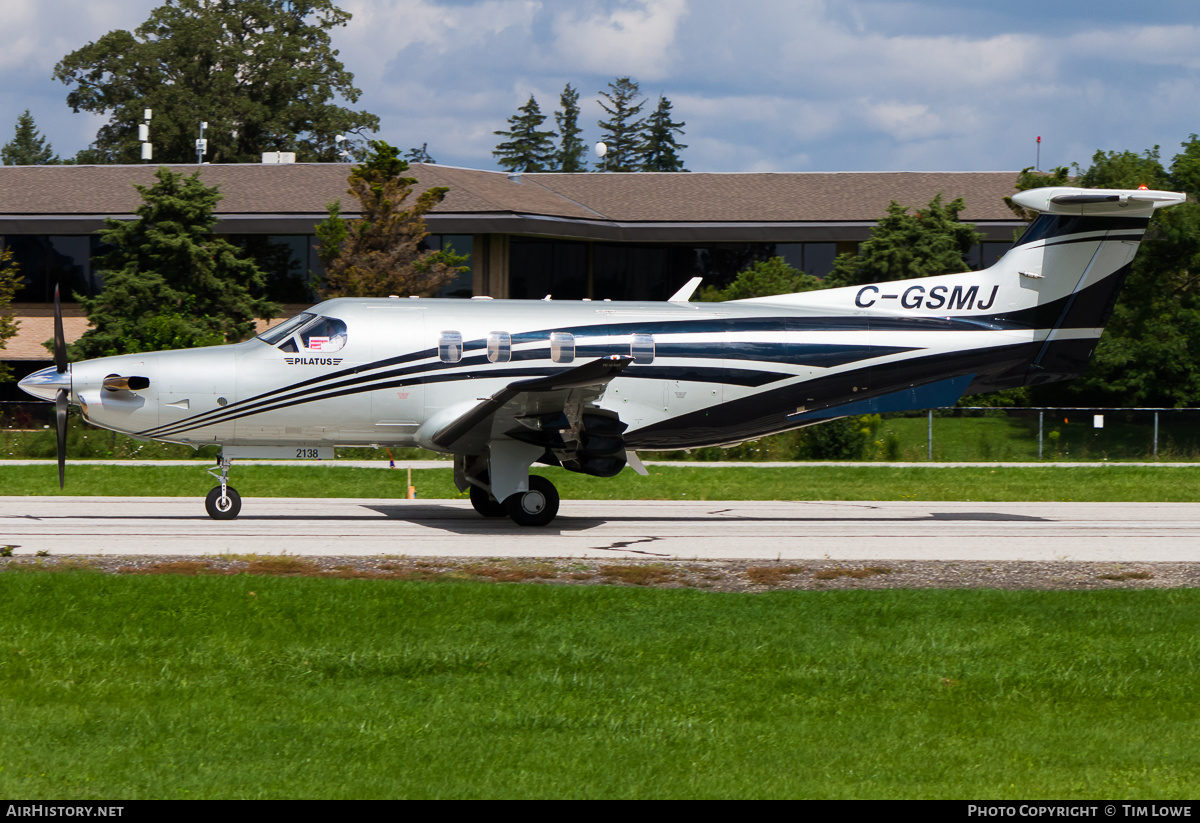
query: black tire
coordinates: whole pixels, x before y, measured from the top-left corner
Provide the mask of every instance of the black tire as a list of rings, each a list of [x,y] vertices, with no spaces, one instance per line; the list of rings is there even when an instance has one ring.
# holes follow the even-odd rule
[[[529,478],[529,492],[519,492],[508,497],[505,501],[505,508],[508,515],[517,525],[538,527],[547,525],[556,517],[559,507],[559,495],[555,487],[549,480],[536,475]]]
[[[507,513],[504,504],[492,498],[487,490],[471,484],[469,491],[470,501],[474,509],[481,515],[485,517],[504,517]]]
[[[218,520],[232,520],[238,516],[241,506],[241,499],[239,494],[234,488],[227,486],[227,497],[223,502],[221,498],[221,486],[211,489],[206,498],[205,505],[208,515],[212,518]]]

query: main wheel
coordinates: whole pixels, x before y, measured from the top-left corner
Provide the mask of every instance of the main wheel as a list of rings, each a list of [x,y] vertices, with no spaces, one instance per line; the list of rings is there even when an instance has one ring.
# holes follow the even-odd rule
[[[559,495],[553,484],[544,478],[536,475],[529,478],[529,491],[514,494],[505,499],[505,508],[508,515],[518,526],[544,526],[551,522],[557,514],[559,506]]]
[[[236,518],[240,511],[241,505],[241,498],[237,491],[230,486],[226,486],[227,497],[221,498],[221,486],[212,488],[206,497],[205,506],[210,517],[217,520],[230,520]]]
[[[506,510],[504,504],[492,498],[488,490],[472,484],[469,490],[470,501],[474,509],[481,515],[485,517],[502,517],[506,515]]]

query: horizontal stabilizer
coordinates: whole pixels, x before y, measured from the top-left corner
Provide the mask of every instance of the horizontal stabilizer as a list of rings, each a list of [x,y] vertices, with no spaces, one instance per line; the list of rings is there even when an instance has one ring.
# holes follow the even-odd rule
[[[1013,202],[1025,208],[1045,213],[1064,214],[1120,214],[1128,211],[1147,212],[1185,201],[1187,196],[1181,193],[1143,189],[1131,190],[1119,190],[1089,189],[1066,187],[1045,187],[1020,192],[1012,197]]]

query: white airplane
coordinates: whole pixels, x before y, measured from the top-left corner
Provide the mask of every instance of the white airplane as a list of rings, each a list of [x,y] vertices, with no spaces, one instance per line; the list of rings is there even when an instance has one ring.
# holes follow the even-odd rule
[[[78,403],[88,423],[143,438],[193,445],[220,444],[219,483],[208,495],[205,508],[214,519],[236,518],[242,503],[227,478],[233,460],[256,458],[329,459],[337,446],[419,447],[454,455],[454,480],[480,514],[531,526],[546,525],[558,513],[559,495],[549,480],[528,473],[535,462],[606,478],[628,465],[644,473],[635,450],[666,450],[732,444],[849,415],[950,406],[963,395],[1077,377],[1090,358],[1154,210],[1185,201],[1184,194],[1144,190],[1095,190],[1055,187],[1018,193],[1015,202],[1041,213],[1006,256],[984,271],[717,303],[688,303],[698,277],[665,302],[396,299],[336,299],[324,302],[249,341],[224,346],[124,355],[68,364],[56,301],[55,365],[20,381],[25,392],[56,402],[60,485],[63,478],[66,406]]]

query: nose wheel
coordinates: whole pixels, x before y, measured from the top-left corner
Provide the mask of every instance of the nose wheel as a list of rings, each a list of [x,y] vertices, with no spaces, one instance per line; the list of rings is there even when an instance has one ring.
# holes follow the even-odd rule
[[[208,515],[212,518],[218,520],[231,520],[237,517],[241,508],[241,498],[239,494],[234,488],[227,486],[216,486],[206,496],[205,505]]]
[[[220,481],[220,485],[213,488],[206,496],[205,505],[208,515],[215,520],[231,520],[237,517],[241,508],[241,497],[235,489],[228,485],[228,472],[232,461],[222,454],[217,467],[207,471]]]

